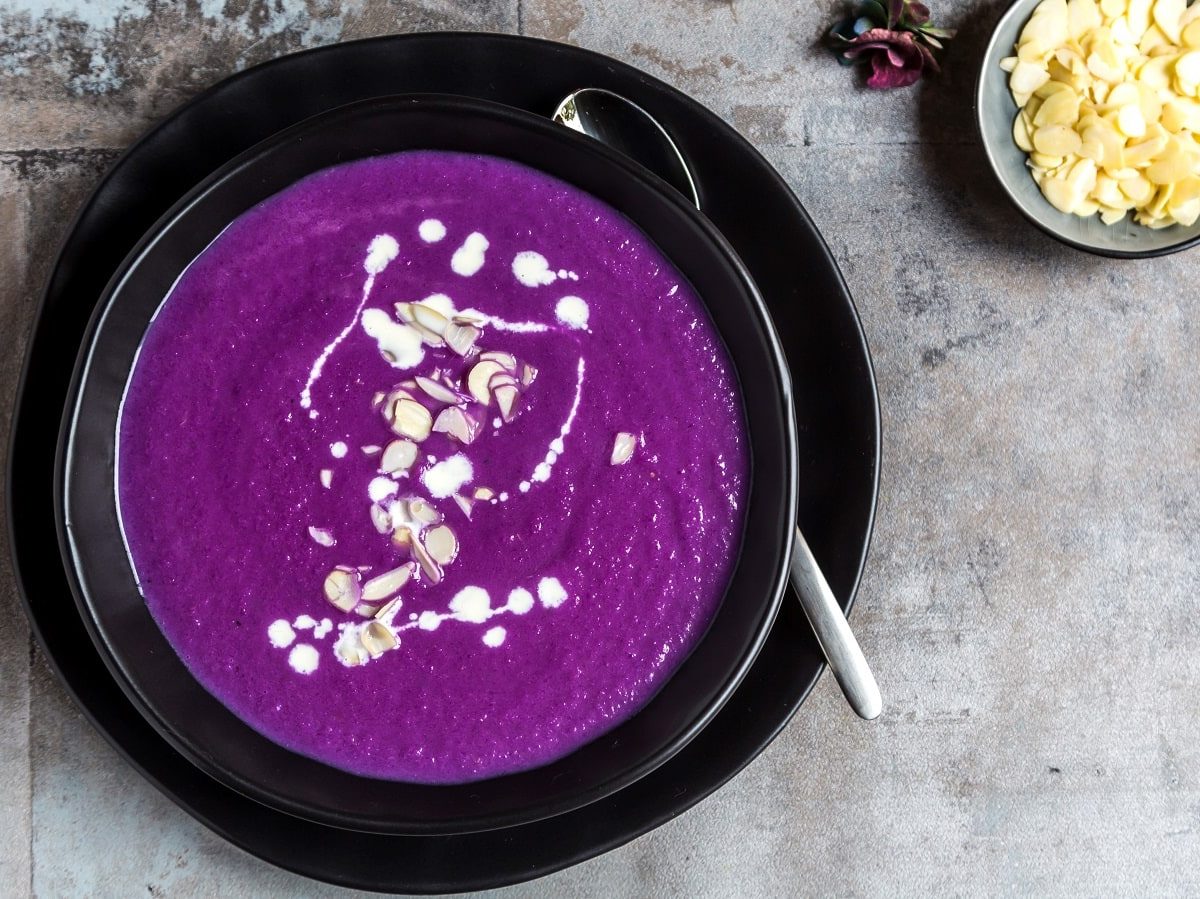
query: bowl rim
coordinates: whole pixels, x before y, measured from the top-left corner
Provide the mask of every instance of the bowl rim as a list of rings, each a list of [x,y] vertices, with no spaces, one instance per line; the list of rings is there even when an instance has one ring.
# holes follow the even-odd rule
[[[998,68],[999,59],[1008,53],[997,56],[998,44],[1001,30],[1022,11],[1026,4],[1041,2],[1041,0],[1013,0],[994,25],[982,56],[982,61],[976,77],[975,89],[973,93],[975,129],[989,164],[1006,197],[1022,216],[1041,231],[1062,243],[1078,250],[1107,258],[1136,260],[1163,257],[1200,245],[1200,231],[1178,242],[1154,249],[1128,250],[1101,247],[1076,240],[1060,232],[1031,214],[1014,194],[984,129],[984,85],[992,67]]]
[[[779,564],[749,644],[698,717],[643,762],[569,798],[540,805],[537,812],[488,813],[439,822],[346,814],[312,807],[242,777],[213,761],[201,746],[184,739],[145,694],[114,649],[92,605],[95,599],[85,580],[71,522],[71,479],[78,471],[73,455],[83,389],[87,382],[100,331],[128,277],[153,248],[156,242],[211,192],[279,147],[340,118],[395,107],[492,116],[536,129],[597,156],[621,171],[621,178],[637,180],[691,221],[734,274],[753,310],[755,324],[765,342],[781,400],[780,412],[786,484],[781,496],[787,520],[794,521],[798,499],[798,444],[789,371],[781,344],[761,294],[738,255],[711,223],[671,187],[625,156],[536,115],[496,102],[446,94],[392,94],[351,103],[321,112],[267,138],[227,162],[189,191],[151,226],[122,261],[100,295],[82,339],[65,405],[55,462],[55,513],[59,544],[71,590],[87,630],[100,655],[120,687],[147,721],[183,756],[218,781],[273,808],[336,827],[383,833],[420,834],[470,833],[543,819],[589,804],[642,777],[675,755],[714,717],[742,681],[766,639],[786,591],[790,541],[781,540]],[[479,781],[447,785],[403,784],[427,790],[459,789],[528,773],[522,772]],[[243,726],[281,751],[308,759],[263,735],[239,718]],[[360,777],[316,760],[307,760],[345,776]],[[376,150],[345,161],[405,150]],[[750,516],[746,517],[738,559],[744,546]],[[663,685],[670,683],[686,665],[686,659]],[[188,670],[197,689],[209,692]],[[642,714],[644,707],[612,730]],[[611,735],[611,729],[584,746]],[[366,778],[379,783],[404,783]],[[238,717],[213,697],[231,716]]]

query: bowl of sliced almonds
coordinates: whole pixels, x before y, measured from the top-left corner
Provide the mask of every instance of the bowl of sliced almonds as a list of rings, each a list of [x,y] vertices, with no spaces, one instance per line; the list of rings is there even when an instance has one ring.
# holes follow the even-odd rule
[[[1117,258],[1142,258],[1172,253],[1200,243],[1200,0],[1187,4],[1185,0],[1017,0],[1000,19],[985,52],[976,92],[976,119],[988,161],[1011,200],[1029,220],[1050,235],[1078,249]]]

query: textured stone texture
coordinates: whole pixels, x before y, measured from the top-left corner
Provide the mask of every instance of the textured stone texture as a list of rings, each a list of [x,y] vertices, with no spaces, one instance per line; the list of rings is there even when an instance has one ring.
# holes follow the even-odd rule
[[[16,593],[6,532],[0,532],[0,612],[6,624],[0,631],[0,798],[0,818],[6,822],[0,833],[0,883],[26,885],[30,882],[31,794],[31,763],[28,738],[30,715],[29,667],[31,639]],[[0,397],[0,428],[7,435],[11,416],[11,403],[23,353],[24,335],[30,316],[30,285],[26,276],[30,209],[29,192],[16,172],[0,166],[0,219],[6,230],[0,245]],[[4,468],[8,441],[0,447],[0,469]],[[0,483],[0,504],[7,488]]]
[[[826,677],[784,735],[733,783],[686,815],[623,849],[500,896],[725,896],[993,894],[1194,895],[1200,888],[1200,718],[1193,713],[1200,674],[1199,554],[1200,375],[1195,366],[1197,252],[1149,262],[1115,263],[1075,253],[1034,232],[1008,207],[987,173],[969,119],[975,60],[1003,2],[942,2],[939,17],[963,29],[942,79],[889,95],[870,94],[813,46],[838,4],[752,0],[527,0],[507,2],[109,3],[9,0],[0,5],[0,419],[5,426],[32,299],[72,209],[110,155],[177,102],[244,65],[301,46],[386,31],[450,27],[512,30],[575,42],[631,62],[695,95],[753,139],[783,172],[828,238],[859,305],[874,355],[883,403],[885,452],[878,525],[854,624],[882,683],[888,708],[874,725],[855,721]],[[347,895],[271,869],[210,835],[129,770],[74,710],[40,659],[32,664],[5,557],[0,569],[0,815],[0,876],[4,895],[196,896]],[[49,47],[56,62],[34,62]]]
[[[384,2],[361,0],[189,0],[185,3],[163,3],[152,0],[6,0],[0,4],[0,129],[5,149],[124,146],[148,126],[190,96],[227,75],[283,53],[338,41],[394,32],[438,30],[517,30],[516,0],[418,0],[414,2]]]

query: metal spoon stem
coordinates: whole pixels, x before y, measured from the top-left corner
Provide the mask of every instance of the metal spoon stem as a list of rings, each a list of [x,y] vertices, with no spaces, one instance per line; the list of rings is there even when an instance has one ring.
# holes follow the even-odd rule
[[[868,720],[876,718],[882,712],[882,699],[877,683],[843,612],[798,527],[795,533],[791,564],[791,579],[829,666],[853,710],[861,717]]]

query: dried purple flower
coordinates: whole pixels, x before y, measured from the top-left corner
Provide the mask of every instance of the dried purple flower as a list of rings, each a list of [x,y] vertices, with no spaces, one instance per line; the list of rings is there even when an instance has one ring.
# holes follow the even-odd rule
[[[866,32],[854,39],[843,53],[846,58],[853,60],[863,57],[868,59],[873,70],[867,81],[867,86],[876,89],[888,89],[908,86],[919,80],[925,67],[929,66],[934,71],[938,71],[937,63],[928,49],[916,41],[911,33],[876,28]]]
[[[834,25],[828,33],[829,42],[837,52],[839,61],[846,65],[869,62],[873,71],[867,80],[867,86],[876,89],[887,89],[912,85],[927,70],[936,72],[940,70],[932,51],[943,49],[942,41],[953,37],[955,32],[931,26],[929,8],[917,0],[885,0],[887,7],[877,0],[865,0],[850,16]]]

